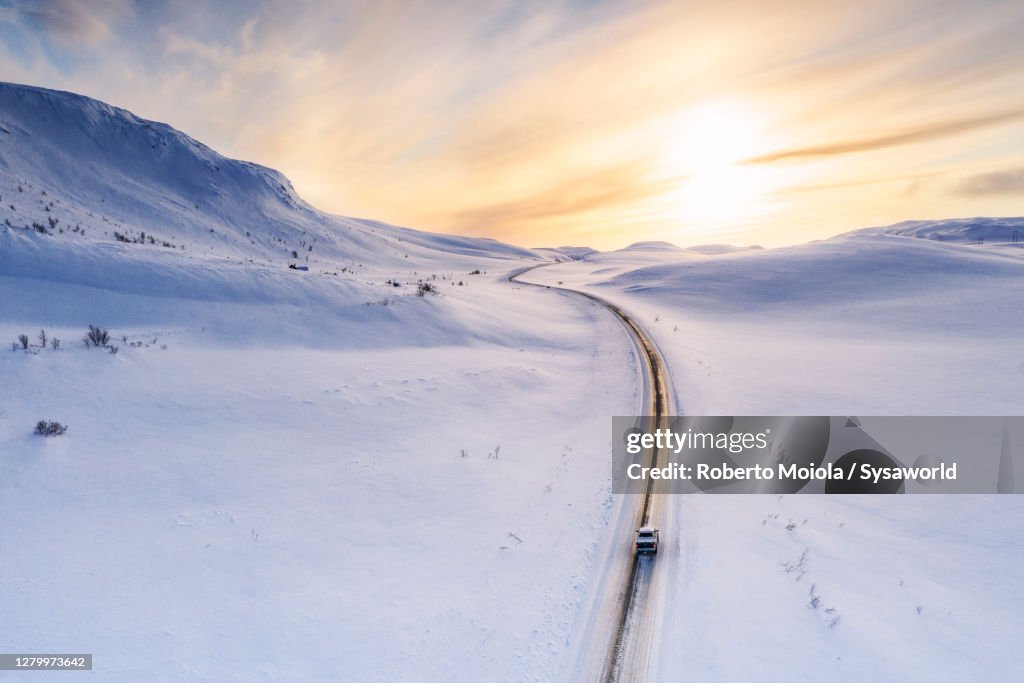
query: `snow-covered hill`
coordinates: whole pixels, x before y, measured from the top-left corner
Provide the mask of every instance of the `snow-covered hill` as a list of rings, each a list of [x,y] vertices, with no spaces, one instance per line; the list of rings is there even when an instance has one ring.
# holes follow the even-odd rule
[[[881,235],[919,238],[958,243],[984,245],[1024,244],[1024,217],[976,217],[967,218],[936,220],[914,220],[898,223],[890,226],[859,229],[845,234],[844,236],[876,236]]]
[[[1019,341],[1024,337],[1024,248],[902,238],[868,231],[799,246],[704,255],[668,249],[628,249],[530,271],[528,277],[538,282],[583,289],[615,302],[646,327],[666,358],[681,409],[696,415],[1019,415],[1024,407],[1021,390],[1024,367]],[[1018,650],[1024,606],[1024,499],[1020,496],[912,496],[893,498],[862,496],[668,496],[679,524],[663,534],[658,568],[672,572],[661,609],[662,629],[651,679],[713,681],[1016,680],[1024,676],[1024,659]],[[1017,453],[1016,472],[1024,465]]]
[[[537,680],[559,667],[612,500],[605,468],[593,466],[605,449],[606,416],[637,410],[629,342],[611,320],[562,296],[506,283],[505,273],[551,256],[489,240],[432,234],[322,214],[303,202],[278,172],[228,159],[171,128],[81,96],[2,84],[0,94],[0,383],[0,548],[0,640],[9,651],[61,650],[93,653],[98,681],[407,680]],[[109,346],[87,348],[81,338],[90,323],[110,331]],[[32,435],[37,420],[59,420],[69,431],[56,439]],[[20,680],[21,674],[0,671],[0,680]]]
[[[534,250],[551,256],[557,261],[574,260],[578,260],[600,252],[590,247],[563,246],[555,248],[538,248]]]
[[[538,253],[490,240],[424,233],[371,221],[325,215],[301,200],[283,174],[256,164],[230,159],[165,124],[144,120],[127,111],[80,95],[0,82],[0,219],[8,229],[22,229],[61,242],[77,245],[124,240],[133,245],[282,266],[290,262],[308,264],[314,272],[359,263],[415,269],[428,267],[440,250],[448,257],[461,255],[471,259],[535,259]]]
[[[534,271],[547,283],[587,288],[639,312],[659,339],[675,373],[682,373],[680,402],[689,412],[708,414],[913,413],[1012,414],[1019,403],[1015,388],[1021,367],[1015,348],[1024,331],[1024,319],[1017,310],[1024,293],[1024,249],[1010,246],[981,249],[972,245],[869,234],[847,235],[798,246],[703,255],[687,251],[620,250]],[[910,391],[923,402],[917,408],[905,397]]]

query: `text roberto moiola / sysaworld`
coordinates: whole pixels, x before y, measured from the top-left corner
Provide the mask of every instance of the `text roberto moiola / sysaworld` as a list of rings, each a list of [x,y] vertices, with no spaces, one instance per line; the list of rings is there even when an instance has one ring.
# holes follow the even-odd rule
[[[756,480],[760,481],[781,480],[805,481],[812,480],[826,480],[867,481],[875,484],[885,480],[957,480],[957,463],[925,467],[884,466],[854,461],[845,468],[832,463],[802,465],[795,463],[756,464],[747,466],[702,463],[690,464],[673,462],[661,467],[652,467],[634,463],[627,466],[627,477],[632,480],[656,479],[661,480],[696,480],[723,482]],[[755,433],[711,433],[688,430],[682,433],[659,429],[648,433],[635,432],[628,435],[626,451],[631,454],[638,454],[644,449],[656,448],[673,452],[677,455],[685,449],[723,449],[735,454],[750,449],[762,450],[768,447],[768,431]]]

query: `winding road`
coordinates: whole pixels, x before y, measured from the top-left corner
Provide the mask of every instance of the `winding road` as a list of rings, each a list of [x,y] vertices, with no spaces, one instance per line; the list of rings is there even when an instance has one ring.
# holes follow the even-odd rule
[[[658,566],[668,561],[666,542],[673,535],[664,533],[658,555],[641,557],[633,552],[633,534],[635,529],[645,525],[667,528],[671,525],[671,508],[659,505],[661,497],[653,491],[653,480],[649,480],[645,493],[616,495],[615,505],[607,533],[611,536],[601,545],[608,550],[595,564],[597,577],[580,617],[574,638],[577,642],[577,659],[574,668],[578,680],[622,683],[647,680],[651,664],[652,644],[658,634],[658,596],[663,595],[668,571],[658,571]],[[638,322],[616,305],[591,293],[522,280],[523,275],[549,264],[542,264],[519,270],[507,278],[511,282],[552,289],[570,296],[582,297],[610,311],[624,328],[634,347],[642,378],[642,400],[637,413],[653,421],[674,414],[673,396],[665,363],[654,342]],[[662,466],[666,461],[666,453],[653,449],[644,455],[652,466]]]

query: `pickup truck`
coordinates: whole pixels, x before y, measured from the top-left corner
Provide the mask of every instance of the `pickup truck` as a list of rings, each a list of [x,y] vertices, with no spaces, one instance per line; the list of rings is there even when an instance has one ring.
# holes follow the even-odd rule
[[[659,540],[659,529],[647,526],[636,530],[635,550],[637,554],[646,553],[656,554],[658,550]]]

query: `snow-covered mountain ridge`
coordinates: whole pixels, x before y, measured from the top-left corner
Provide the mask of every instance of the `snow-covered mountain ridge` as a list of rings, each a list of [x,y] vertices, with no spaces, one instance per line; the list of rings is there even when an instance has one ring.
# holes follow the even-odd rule
[[[848,232],[840,236],[896,236],[929,239],[939,241],[968,244],[989,245],[1024,244],[1024,217],[972,217],[935,220],[909,220],[887,226],[864,228]]]
[[[334,216],[320,212],[300,198],[284,174],[257,164],[230,159],[166,124],[145,120],[127,111],[81,95],[0,82],[0,219],[10,233],[18,228],[58,241],[75,243],[118,242],[281,266],[291,262],[309,265],[312,272],[362,263],[425,270],[439,251],[468,258],[545,259],[540,253],[491,240],[425,233],[373,221]]]

